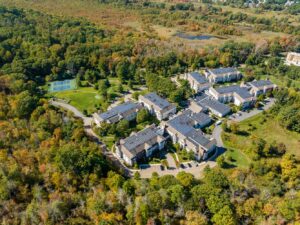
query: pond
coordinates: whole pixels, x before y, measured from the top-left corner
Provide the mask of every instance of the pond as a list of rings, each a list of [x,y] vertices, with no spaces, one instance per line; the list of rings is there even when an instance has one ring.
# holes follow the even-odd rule
[[[177,33],[176,36],[184,39],[193,40],[208,40],[213,38],[217,38],[215,36],[209,35],[192,35],[184,33]]]

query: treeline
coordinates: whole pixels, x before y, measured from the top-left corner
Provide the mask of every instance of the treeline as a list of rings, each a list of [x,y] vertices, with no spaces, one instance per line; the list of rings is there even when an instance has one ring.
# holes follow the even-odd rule
[[[285,4],[289,1],[285,0],[270,0],[262,2],[254,1],[248,2],[250,1],[242,0],[229,0],[225,1],[218,1],[218,4],[226,5],[230,5],[231,7],[246,8],[250,7],[254,7],[256,8],[258,12],[262,10],[283,11],[289,14],[295,15],[299,13],[300,11],[299,12],[300,3],[296,1],[291,2],[289,2],[293,4]],[[209,3],[213,3],[213,1],[209,0],[203,0],[203,2]]]
[[[149,56],[133,44],[140,40],[133,34],[126,36],[110,31],[98,29],[86,22],[72,20],[63,20],[32,11],[26,12],[22,10],[1,8],[0,17],[1,52],[0,95],[0,218],[2,224],[171,224],[215,224],[219,225],[271,223],[275,224],[294,223],[298,220],[300,208],[299,201],[299,161],[293,156],[285,155],[282,159],[256,162],[248,169],[234,169],[225,174],[222,170],[205,168],[203,180],[197,180],[190,174],[181,171],[176,177],[170,175],[159,177],[154,173],[150,179],[140,179],[138,173],[131,179],[126,179],[112,169],[101,153],[102,149],[95,143],[90,142],[84,132],[82,121],[77,120],[69,113],[61,112],[49,105],[40,86],[49,80],[61,79],[72,77],[98,83],[98,89],[108,84],[98,81],[111,76],[117,76],[123,82],[133,81],[140,83],[146,83],[150,88],[176,101],[178,96],[186,97],[190,94],[188,88],[176,88],[168,78],[171,74],[184,71],[188,67],[232,65],[245,62],[253,49],[254,45],[230,43],[207,52],[192,52],[188,54],[170,53]],[[148,122],[147,115],[139,112],[138,123]],[[129,132],[128,124],[122,123],[115,130]],[[108,134],[111,130],[99,130]]]
[[[276,105],[272,109],[272,113],[277,116],[281,124],[281,125],[290,130],[295,131],[300,133],[300,98],[299,91],[293,90],[280,90],[276,95],[277,101]]]
[[[214,26],[222,26],[225,30],[227,26],[234,25],[237,23],[245,23],[254,26],[256,32],[265,31],[281,32],[295,35],[299,35],[300,30],[299,25],[290,23],[288,17],[284,18],[278,18],[274,17],[270,18],[252,15],[240,12],[234,12],[226,10],[222,10],[222,8],[211,4],[207,4],[196,7],[191,3],[180,3],[172,4],[168,7],[164,4],[148,2],[131,2],[129,1],[125,4],[119,4],[119,7],[124,7],[128,9],[139,10],[141,15],[144,19],[144,21],[150,20],[154,23],[163,25],[169,27],[174,27],[179,24],[192,22],[194,23],[198,23],[200,27],[203,26],[203,20]],[[293,12],[293,14],[297,14],[300,3],[297,3],[287,8],[287,14]],[[276,10],[271,8],[267,8],[267,4],[261,4],[262,10]],[[223,33],[223,35],[235,35],[235,33]],[[226,4],[229,2],[227,1],[220,4]],[[236,5],[232,6],[236,8]]]

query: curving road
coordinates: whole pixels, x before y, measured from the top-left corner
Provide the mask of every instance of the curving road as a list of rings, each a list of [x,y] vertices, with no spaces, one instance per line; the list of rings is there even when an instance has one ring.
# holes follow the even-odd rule
[[[229,121],[241,122],[242,121],[252,117],[269,109],[275,104],[275,99],[273,98],[268,99],[270,100],[265,101],[265,105],[262,107],[257,109],[255,108],[248,112],[240,112],[240,115],[236,115],[235,117],[229,117]],[[216,139],[217,144],[217,148],[215,154],[208,160],[216,160],[217,157],[225,152],[226,149],[225,149],[221,136],[222,132],[222,128],[221,125],[216,125],[212,133],[212,137],[215,139]]]
[[[84,129],[87,135],[94,141],[100,145],[104,156],[117,168],[127,177],[132,177],[135,172],[139,172],[142,179],[143,178],[151,178],[153,171],[161,175],[168,175],[166,174],[175,175],[181,171],[185,171],[193,174],[196,178],[200,178],[202,175],[203,169],[207,166],[213,167],[216,166],[216,158],[225,151],[224,145],[221,137],[222,129],[221,125],[216,125],[212,133],[212,137],[216,139],[217,144],[217,148],[215,154],[206,161],[200,163],[194,162],[189,163],[185,163],[185,168],[178,168],[168,169],[162,170],[160,165],[150,165],[146,168],[137,170],[131,169],[125,166],[121,159],[116,155],[110,151],[107,151],[106,145],[102,142],[97,134],[93,131],[92,126],[93,118],[84,115],[76,108],[65,102],[61,101],[50,100],[49,103],[56,107],[60,107],[73,112],[75,117],[83,119],[84,125]],[[265,106],[260,109],[254,109],[249,112],[241,112],[240,116],[230,119],[230,120],[238,122],[242,121],[258,114],[268,109],[275,103],[275,99],[270,99]],[[188,166],[186,165],[191,164]]]
[[[93,120],[93,118],[92,117],[88,117],[84,115],[76,108],[65,102],[61,101],[50,100],[49,103],[54,106],[63,108],[74,113],[74,116],[83,120],[84,124],[84,129],[89,138],[90,138],[94,141],[101,146],[101,149],[104,156],[126,176],[129,177],[133,176],[134,170],[131,170],[124,165],[112,152],[108,151],[106,145],[101,141],[99,137],[93,130],[91,125]]]

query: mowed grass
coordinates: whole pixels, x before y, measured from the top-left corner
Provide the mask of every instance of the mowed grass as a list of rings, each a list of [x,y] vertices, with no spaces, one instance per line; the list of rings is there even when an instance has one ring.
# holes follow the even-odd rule
[[[94,87],[81,87],[75,90],[69,90],[49,93],[50,98],[51,97],[55,97],[61,99],[67,100],[70,104],[78,109],[82,112],[85,110],[90,114],[96,111],[96,105],[100,105],[98,104],[104,101],[102,97]],[[115,99],[119,97],[122,97],[122,92],[121,94],[118,90],[118,86],[120,85],[120,81],[116,78],[109,78],[109,82],[111,86],[108,89],[108,93],[113,97],[111,98]],[[123,91],[129,91],[129,87],[126,85],[122,85],[123,89]]]
[[[251,159],[244,153],[241,150],[233,148],[228,148],[224,154],[224,155],[226,159],[226,163],[230,166],[245,168],[249,167],[250,163],[251,163]],[[229,158],[233,159],[229,161],[228,158]]]
[[[52,93],[51,96],[61,99],[68,100],[71,105],[72,105],[81,111],[86,110],[89,112],[95,111],[95,104],[100,101],[99,96],[97,92],[94,88],[90,87],[83,87],[76,90],[70,90]]]
[[[251,149],[253,140],[260,138],[262,138],[269,143],[275,142],[280,143],[284,143],[287,148],[287,152],[300,156],[300,134],[295,132],[289,131],[282,127],[280,125],[278,121],[272,117],[260,114],[239,123],[239,130],[248,133],[248,135],[238,135],[230,133],[226,135],[228,135],[228,141],[225,137],[223,139],[226,145],[226,147],[239,150],[245,153]]]

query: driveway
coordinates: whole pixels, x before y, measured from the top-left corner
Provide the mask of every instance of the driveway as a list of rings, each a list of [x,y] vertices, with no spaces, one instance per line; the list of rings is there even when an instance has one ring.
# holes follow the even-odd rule
[[[78,109],[71,105],[67,103],[62,101],[50,100],[49,103],[54,106],[56,107],[60,107],[72,112],[73,112],[74,116],[83,120],[84,124],[84,126],[90,126],[92,123],[93,119],[92,117],[88,117],[86,116],[78,110]]]
[[[218,145],[216,146],[223,147],[223,142],[221,137],[222,129],[221,125],[216,125],[212,133],[212,137],[216,140],[217,144]]]
[[[132,177],[135,172],[139,172],[142,178],[151,178],[153,172],[157,172],[160,176],[165,175],[172,175],[176,176],[180,171],[184,171],[193,174],[197,179],[202,177],[204,168],[208,166],[212,168],[216,166],[215,160],[221,153],[222,155],[225,150],[222,139],[221,140],[222,127],[219,125],[215,126],[214,131],[213,129],[212,137],[216,139],[217,145],[216,151],[214,155],[208,160],[200,163],[194,161],[187,163],[182,163],[184,166],[184,168],[176,168],[176,164],[171,154],[166,155],[167,159],[170,169],[162,169],[160,164],[156,165],[149,165],[142,169],[136,170],[126,167],[122,160],[118,158],[115,154],[111,152],[106,150],[106,146],[101,141],[98,135],[94,133],[91,126],[92,122],[92,117],[88,117],[82,114],[79,110],[72,106],[67,103],[58,101],[51,100],[49,103],[57,107],[61,107],[73,112],[75,116],[82,119],[84,123],[84,128],[86,133],[90,137],[100,145],[104,155],[111,163],[122,171],[124,175],[128,177]],[[273,99],[269,99],[269,102],[260,109],[254,109],[249,112],[241,112],[241,116],[230,119],[237,122],[242,121],[258,114],[265,110],[269,109],[276,101]],[[129,93],[127,97],[131,96]]]
[[[240,112],[241,115],[239,116],[237,116],[234,118],[229,119],[236,122],[240,122],[256,115],[271,108],[275,103],[275,99],[273,98],[271,98],[266,101],[264,106],[259,108],[255,108],[251,110],[248,112]]]
[[[126,102],[133,100],[132,95],[135,92],[129,91],[128,92],[120,97],[122,100],[123,98],[125,103]],[[120,104],[121,104],[121,100],[117,100],[111,104],[108,108],[109,109],[110,109]],[[147,89],[147,88],[143,86],[139,88],[139,91],[143,91]]]

